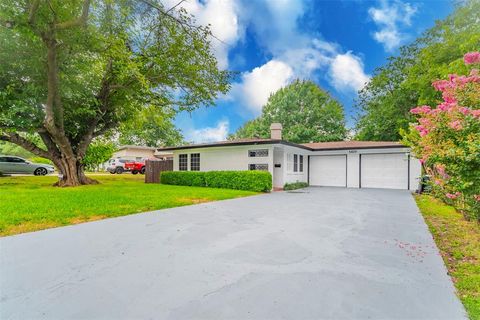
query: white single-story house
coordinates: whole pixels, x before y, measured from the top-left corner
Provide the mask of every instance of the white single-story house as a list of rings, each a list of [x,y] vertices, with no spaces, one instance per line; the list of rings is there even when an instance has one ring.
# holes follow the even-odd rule
[[[165,159],[171,159],[174,155],[170,152],[156,152],[157,148],[145,146],[127,145],[123,145],[118,148],[118,150],[113,153],[112,158],[115,159],[123,159],[135,161],[140,161],[144,159],[152,159],[156,158]]]
[[[282,140],[282,126],[278,124],[271,124],[271,139],[246,139],[173,147],[159,148],[157,152],[173,152],[173,165],[174,171],[247,170],[266,170],[272,174],[274,189],[282,189],[285,183],[300,182],[306,182],[313,186],[329,186],[353,188],[383,188],[413,190],[418,190],[421,173],[421,165],[418,159],[412,157],[409,148],[397,142],[373,141],[349,141],[310,143],[298,144]]]

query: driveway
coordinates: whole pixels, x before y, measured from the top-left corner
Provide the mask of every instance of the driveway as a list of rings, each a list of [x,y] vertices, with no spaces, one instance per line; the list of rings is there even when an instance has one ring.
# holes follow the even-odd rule
[[[311,188],[295,193],[283,192],[164,210],[9,237],[0,239],[0,318],[5,319],[83,319],[260,319],[385,318],[466,319],[464,310],[454,292],[454,288],[427,228],[410,194],[405,191],[368,189]]]

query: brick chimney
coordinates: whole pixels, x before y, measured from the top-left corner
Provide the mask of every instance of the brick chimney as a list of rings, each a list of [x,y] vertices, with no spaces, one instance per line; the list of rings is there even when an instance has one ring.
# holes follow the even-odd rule
[[[282,140],[282,125],[279,123],[272,123],[270,127],[271,133],[271,139],[278,140]]]

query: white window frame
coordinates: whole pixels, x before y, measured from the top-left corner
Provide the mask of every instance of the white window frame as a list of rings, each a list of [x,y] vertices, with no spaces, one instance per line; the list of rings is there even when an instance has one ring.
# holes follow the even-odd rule
[[[269,167],[268,163],[252,163],[248,165],[248,170],[252,171],[256,170],[261,171],[269,171]],[[255,168],[258,166],[266,166],[266,169],[259,169]],[[254,169],[252,169],[252,166],[254,166]]]
[[[248,157],[268,157],[269,155],[269,149],[254,149],[252,150],[248,150]],[[257,155],[257,152],[266,152],[266,155]],[[253,152],[253,156],[252,154]]]
[[[189,159],[188,154],[179,154],[178,157],[178,170],[181,171],[188,171],[188,161]],[[182,156],[185,156],[185,165],[186,165],[185,169],[182,169]]]
[[[293,172],[293,154],[289,153],[287,153],[287,172]]]
[[[201,171],[200,162],[201,157],[200,153],[191,153],[190,156],[190,171]],[[194,170],[194,165],[196,166],[196,163],[194,164],[194,156],[196,157],[198,154],[198,169],[196,169]]]

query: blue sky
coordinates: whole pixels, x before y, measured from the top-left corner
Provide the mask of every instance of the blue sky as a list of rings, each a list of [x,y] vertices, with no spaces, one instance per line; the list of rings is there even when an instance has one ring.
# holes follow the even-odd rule
[[[186,0],[181,5],[196,17],[199,24],[210,24],[213,34],[222,41],[212,40],[214,52],[222,68],[238,72],[238,76],[232,83],[231,91],[218,99],[215,106],[199,109],[191,113],[180,113],[174,122],[182,131],[187,141],[202,142],[223,140],[245,122],[258,116],[270,93],[275,91],[297,78],[312,80],[329,92],[344,105],[347,122],[350,127],[354,124],[353,117],[355,113],[353,102],[358,92],[371,77],[375,68],[384,64],[389,56],[397,54],[400,46],[412,41],[425,30],[433,26],[436,20],[445,18],[453,9],[453,3],[448,1],[364,1],[250,0]],[[179,0],[164,0],[167,7],[177,4]]]

